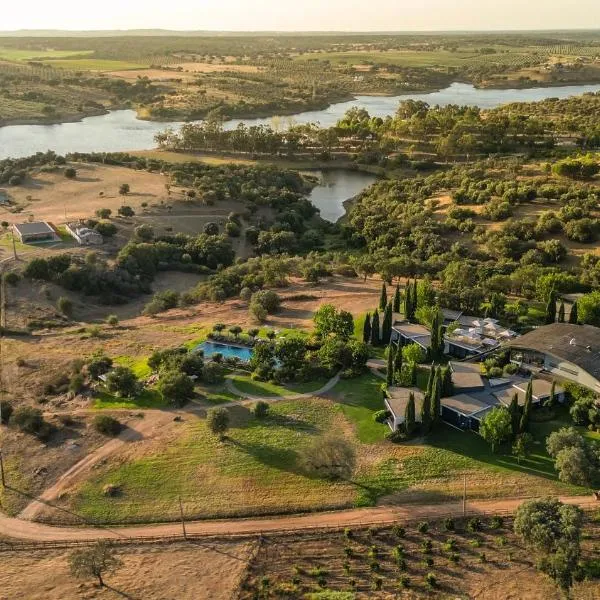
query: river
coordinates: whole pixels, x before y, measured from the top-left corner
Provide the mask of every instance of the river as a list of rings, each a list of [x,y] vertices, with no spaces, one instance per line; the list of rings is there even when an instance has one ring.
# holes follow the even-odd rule
[[[154,136],[167,127],[178,128],[182,123],[169,123],[138,120],[134,110],[117,110],[104,115],[86,118],[79,122],[50,125],[17,125],[0,127],[0,158],[28,156],[37,152],[51,149],[60,154],[71,152],[107,152],[150,149],[155,146]],[[454,83],[447,88],[436,92],[393,96],[359,96],[351,101],[334,104],[323,110],[300,113],[289,117],[275,117],[256,119],[233,120],[226,123],[226,128],[232,128],[242,121],[248,125],[279,123],[284,128],[289,122],[298,123],[317,122],[324,126],[332,126],[350,107],[357,106],[367,109],[371,115],[383,117],[394,113],[400,100],[413,99],[426,101],[431,105],[459,104],[491,108],[507,103],[537,101],[552,97],[562,98],[600,90],[600,84],[572,86],[519,89],[477,89],[468,84]]]

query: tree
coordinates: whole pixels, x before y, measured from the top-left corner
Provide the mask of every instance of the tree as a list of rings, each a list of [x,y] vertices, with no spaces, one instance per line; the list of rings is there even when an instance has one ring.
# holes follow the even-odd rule
[[[533,436],[528,433],[522,433],[517,436],[513,444],[512,448],[512,452],[517,458],[519,464],[521,463],[521,459],[526,457],[530,454],[531,448],[533,441]]]
[[[218,407],[207,410],[207,424],[210,430],[213,434],[217,435],[223,440],[229,427],[230,419],[230,415],[227,409]]]
[[[431,394],[431,413],[432,423],[436,423],[440,421],[441,417],[441,408],[442,386],[442,379],[441,368],[437,367],[436,371]]]
[[[415,312],[419,306],[418,295],[418,283],[416,278],[413,283],[412,290],[411,311],[410,320],[414,320]]]
[[[229,332],[237,339],[242,332],[242,328],[238,325],[234,325],[230,327],[229,328]]]
[[[397,284],[395,290],[395,291],[392,302],[393,312],[398,313],[400,312],[401,304],[401,297],[400,288],[399,284]]]
[[[553,290],[550,291],[547,302],[545,312],[545,324],[551,324],[556,321],[557,305],[556,292]]]
[[[524,433],[528,428],[532,409],[533,389],[533,378],[530,378],[526,391],[523,409],[521,416],[520,425],[520,433]]]
[[[112,210],[108,208],[100,208],[95,211],[95,213],[98,218],[105,219],[109,219],[112,213]]]
[[[176,371],[169,371],[160,373],[160,378],[157,386],[159,391],[166,400],[174,406],[179,407],[184,406],[194,395],[194,382],[187,374]]]
[[[590,485],[593,471],[593,464],[589,459],[586,447],[574,446],[564,448],[558,452],[555,462],[555,469],[557,470],[559,479],[564,482],[576,485],[585,486]]]
[[[0,423],[4,425],[8,424],[9,421],[13,412],[13,408],[11,403],[3,399],[0,403]]]
[[[149,224],[143,224],[136,227],[134,231],[136,238],[143,242],[149,242],[153,240],[154,236],[154,232],[153,227]]]
[[[503,407],[494,407],[490,412],[485,415],[481,421],[479,432],[482,437],[490,444],[493,452],[495,452],[498,445],[510,437],[512,432],[511,417],[507,409]]]
[[[119,434],[122,428],[121,423],[116,419],[108,415],[97,415],[94,419],[93,423],[96,430],[101,433],[108,436],[115,436]]]
[[[122,184],[121,184],[119,188],[119,194],[121,195],[125,195],[129,194],[130,190],[130,185],[126,183]]]
[[[405,420],[404,422],[406,434],[410,435],[414,432],[416,426],[415,417],[415,411],[416,413],[415,404],[415,397],[413,392],[410,392],[408,401],[405,410]]]
[[[103,574],[113,571],[121,566],[121,562],[115,555],[114,547],[108,542],[102,540],[97,542],[94,546],[75,550],[69,557],[69,562],[71,571],[74,576],[80,578],[97,577],[100,586],[104,586]]]
[[[393,318],[392,311],[392,307],[390,303],[388,303],[385,308],[382,326],[382,333],[381,340],[382,344],[389,344],[390,342],[392,330],[392,322]]]
[[[354,448],[345,438],[330,436],[319,437],[310,445],[303,450],[300,457],[301,464],[307,472],[323,478],[334,480],[339,479],[349,480],[352,475],[356,464],[356,457]]]
[[[571,427],[564,427],[552,433],[546,438],[546,450],[551,457],[556,458],[563,449],[573,447],[579,447],[584,448],[585,444],[584,438],[579,434],[575,428]]]
[[[117,211],[119,215],[126,217],[131,217],[135,215],[134,211],[131,207],[127,205],[122,205],[124,206],[119,207]]]
[[[395,357],[394,346],[393,344],[389,344],[388,349],[387,363],[386,382],[387,386],[393,386],[394,380],[394,361]]]
[[[548,498],[527,501],[520,505],[517,511],[514,522],[514,531],[530,549],[539,554],[541,559],[540,564],[541,569],[549,575],[564,589],[568,589],[572,584],[573,573],[577,566],[580,555],[580,540],[583,521],[583,514],[580,508],[572,505],[566,505],[556,499]]]
[[[555,407],[557,402],[556,399],[556,382],[557,381],[553,380],[551,385],[551,389],[550,394],[547,400],[546,401],[545,406],[549,408],[553,408]]]
[[[429,434],[431,427],[431,398],[430,394],[425,393],[421,409],[420,419],[421,423],[422,430],[424,434]]]
[[[394,374],[394,380],[397,384],[401,381],[401,377],[403,361],[402,346],[398,345],[395,350],[394,357],[394,362],[393,366]]]
[[[91,379],[97,380],[100,375],[108,373],[112,367],[114,361],[109,357],[102,354],[95,354],[91,359],[87,366],[87,370],[89,375]]]
[[[204,227],[204,233],[211,236],[215,236],[219,234],[219,227],[217,223],[212,222],[208,222]]]
[[[106,387],[109,392],[114,393],[122,397],[131,397],[135,396],[138,390],[138,383],[137,378],[133,371],[127,367],[122,366],[118,366],[106,375]]]
[[[77,174],[77,173],[76,169],[72,167],[69,167],[64,170],[64,176],[68,179],[72,179],[76,178]]]
[[[579,322],[578,319],[578,306],[577,302],[574,302],[571,306],[571,310],[569,316],[569,323],[572,324],[576,324]]]
[[[404,302],[404,315],[407,320],[411,321],[411,315],[414,314],[414,310],[412,306],[412,299],[411,286],[410,281],[408,281],[405,289]]]
[[[447,367],[442,368],[441,383],[441,389],[442,397],[448,397],[454,395],[454,388],[452,380],[452,372],[449,366],[445,366]]]
[[[371,342],[371,317],[370,313],[366,313],[365,319],[363,327],[363,342],[367,344]]]
[[[280,362],[281,368],[293,373],[297,372],[304,366],[307,350],[307,344],[305,338],[299,335],[291,335],[282,338],[277,342],[275,350],[275,355]]]
[[[508,409],[511,419],[511,429],[513,438],[517,437],[520,431],[521,411],[518,402],[518,393],[515,393],[512,398],[510,403]]]
[[[416,365],[422,363],[425,359],[425,352],[422,347],[415,343],[411,343],[402,347],[403,359],[408,362]]]
[[[581,297],[577,302],[577,310],[578,322],[599,327],[600,327],[600,291],[595,291]]]
[[[387,300],[387,290],[385,282],[383,282],[382,285],[379,303],[379,308],[380,312],[385,310],[388,303]]]
[[[372,316],[371,328],[371,342],[373,346],[380,346],[380,327],[379,314],[376,308]]]
[[[431,336],[430,347],[432,359],[437,360],[442,357],[444,350],[443,318],[442,312],[438,308],[435,313],[434,317],[431,324]]]
[[[557,319],[559,323],[564,323],[565,321],[565,305],[563,300],[561,300],[558,311],[558,315]]]
[[[315,331],[318,336],[323,337],[330,335],[334,335],[346,340],[353,336],[354,332],[354,323],[352,315],[348,311],[342,310],[337,310],[332,304],[324,304],[316,312],[313,318],[315,325]]]

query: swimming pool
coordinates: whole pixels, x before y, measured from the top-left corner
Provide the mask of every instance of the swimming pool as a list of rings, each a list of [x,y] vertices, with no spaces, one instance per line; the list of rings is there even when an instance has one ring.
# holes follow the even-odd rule
[[[244,362],[248,362],[251,360],[253,352],[252,348],[237,346],[209,341],[206,341],[196,346],[196,349],[202,350],[206,358],[210,358],[213,354],[220,354],[224,357],[235,357]]]

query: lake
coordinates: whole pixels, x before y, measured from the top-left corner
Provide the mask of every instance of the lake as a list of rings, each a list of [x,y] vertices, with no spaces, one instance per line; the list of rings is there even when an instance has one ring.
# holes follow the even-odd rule
[[[150,149],[155,146],[154,136],[167,127],[178,128],[182,123],[153,122],[138,120],[134,110],[118,110],[105,115],[86,118],[79,122],[50,125],[17,125],[0,127],[0,158],[28,156],[39,151],[53,150],[60,154],[71,152],[107,152]],[[521,101],[525,102],[542,100],[551,97],[564,98],[589,92],[600,92],[600,84],[526,89],[477,89],[468,84],[454,83],[447,88],[436,92],[424,93],[414,93],[398,96],[358,96],[355,100],[334,104],[323,110],[300,113],[289,117],[274,117],[259,119],[232,120],[226,123],[226,128],[234,128],[241,120],[248,125],[265,124],[278,124],[284,128],[289,122],[298,123],[317,122],[324,126],[332,126],[352,106],[364,107],[371,115],[384,117],[393,114],[401,100],[412,99],[427,101],[430,105],[441,104],[475,105],[484,108],[492,108],[506,103]]]
[[[364,172],[341,169],[311,172],[319,177],[320,183],[311,192],[307,198],[320,210],[320,216],[327,221],[334,222],[338,221],[346,212],[344,205],[345,201],[354,197],[377,180],[375,176]]]

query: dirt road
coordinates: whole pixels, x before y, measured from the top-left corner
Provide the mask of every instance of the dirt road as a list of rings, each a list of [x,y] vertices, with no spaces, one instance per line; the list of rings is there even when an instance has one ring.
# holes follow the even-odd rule
[[[394,507],[389,506],[279,517],[187,522],[186,527],[188,534],[226,536],[305,530],[313,528],[355,527],[364,524],[375,525],[398,521],[441,517],[452,514],[458,517],[462,514],[462,502],[441,504]],[[126,527],[101,527],[97,528],[55,527],[0,515],[0,536],[33,541],[50,541],[112,539],[132,537],[169,537],[182,535],[181,523],[175,523]],[[478,513],[514,512],[524,499],[505,499],[493,501],[480,501],[469,503],[466,510],[469,514]],[[561,502],[572,504],[588,504],[592,498],[579,496],[580,497],[560,497]]]

